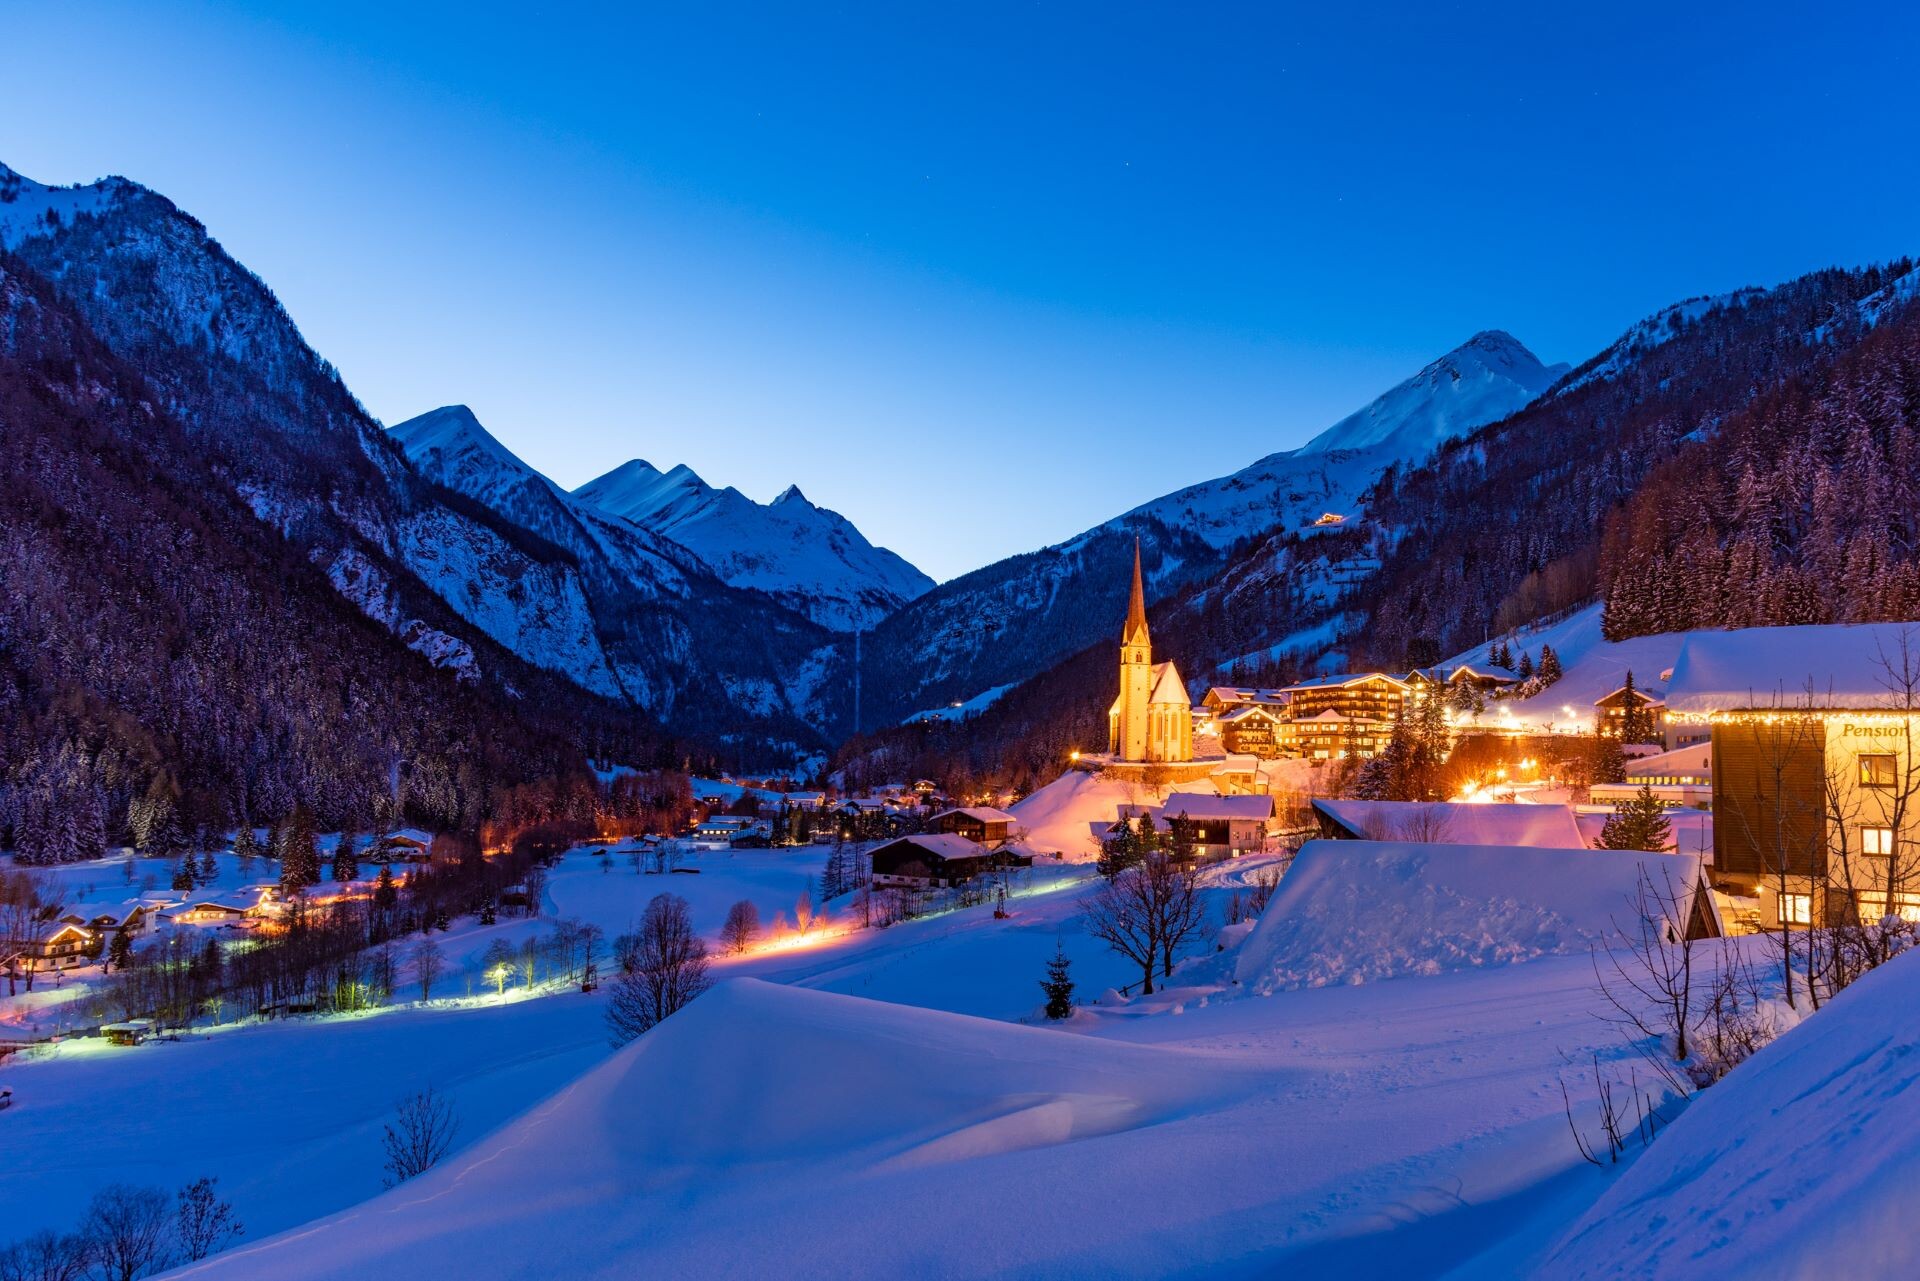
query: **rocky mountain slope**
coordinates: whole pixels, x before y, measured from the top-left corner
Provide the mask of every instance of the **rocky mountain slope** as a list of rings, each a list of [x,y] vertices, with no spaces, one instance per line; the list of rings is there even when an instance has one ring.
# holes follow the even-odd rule
[[[734,586],[762,591],[823,626],[838,631],[866,630],[933,586],[933,581],[895,553],[872,545],[847,518],[810,502],[792,485],[767,505],[756,503],[732,487],[716,489],[683,464],[663,472],[636,458],[573,491],[573,499],[670,538],[695,552],[717,577]]]
[[[452,611],[448,635],[471,646],[483,639],[592,693],[636,706],[677,731],[729,735],[738,743],[817,744],[833,732],[818,703],[819,652],[831,637],[766,597],[720,584],[696,557],[618,522],[543,521],[533,491],[512,519],[419,473],[309,346],[265,284],[226,254],[199,223],[147,188],[117,177],[78,188],[49,189],[0,166],[0,245],[53,287],[115,354],[147,380],[215,476],[375,620],[402,636],[429,613]],[[435,644],[447,661],[460,661],[458,645]]]

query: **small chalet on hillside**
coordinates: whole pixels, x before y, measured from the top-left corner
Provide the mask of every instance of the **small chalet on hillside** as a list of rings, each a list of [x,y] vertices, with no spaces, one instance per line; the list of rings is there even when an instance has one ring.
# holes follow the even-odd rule
[[[62,920],[33,924],[21,937],[0,939],[0,974],[11,970],[22,973],[66,970],[90,963],[97,937],[84,927]]]
[[[433,835],[418,828],[402,828],[386,833],[373,846],[369,853],[369,861],[386,862],[427,863],[431,861],[430,849]]]
[[[1598,733],[1612,737],[1621,737],[1629,709],[1636,707],[1646,711],[1652,736],[1664,739],[1666,728],[1666,704],[1664,700],[1642,689],[1629,690],[1623,686],[1594,701]]]
[[[872,883],[875,887],[932,888],[958,886],[994,868],[1031,866],[1032,857],[989,848],[948,832],[901,837],[876,848],[871,855]]]
[[[935,816],[932,822],[936,832],[960,836],[978,845],[998,846],[1011,839],[1017,821],[1013,815],[997,808],[974,806],[949,809]]]

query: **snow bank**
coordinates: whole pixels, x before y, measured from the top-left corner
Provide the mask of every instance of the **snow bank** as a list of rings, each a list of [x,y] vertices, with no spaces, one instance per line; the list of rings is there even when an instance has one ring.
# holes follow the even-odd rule
[[[1579,953],[1631,926],[1638,880],[1643,866],[1656,878],[1670,876],[1676,885],[1694,885],[1700,876],[1698,857],[1609,851],[1323,840],[1304,845],[1235,965],[1237,981],[1260,993],[1502,965],[1551,954]]]
[[[1667,701],[1672,712],[1698,714],[1751,706],[1812,706],[1860,709],[1884,708],[1901,704],[1899,674],[1913,665],[1913,656],[1920,656],[1920,628],[1909,622],[1755,628],[1690,634],[1676,661]]]
[[[1909,1276],[1920,1267],[1920,1238],[1911,1229],[1920,1201],[1920,1064],[1911,1012],[1920,1001],[1920,956],[1906,955],[1872,974],[1700,1096],[1575,1224],[1535,1275],[1560,1281],[1619,1276],[1825,1278],[1838,1272],[1861,1277]]]
[[[1532,698],[1490,700],[1479,723],[1500,726],[1510,719],[1519,726],[1591,729],[1595,718],[1594,702],[1621,687],[1629,669],[1638,688],[1659,696],[1665,690],[1660,675],[1674,666],[1689,633],[1666,633],[1607,643],[1601,635],[1601,605],[1594,604],[1545,627],[1520,629],[1510,641],[1516,663],[1523,650],[1537,663],[1543,644],[1552,646],[1562,665],[1562,678]],[[1449,669],[1462,662],[1483,665],[1489,662],[1490,642],[1461,652],[1442,664]]]
[[[1588,847],[1571,808],[1567,805],[1439,802],[1434,803],[1317,799],[1313,806],[1357,836],[1367,839],[1417,841],[1439,844],[1498,845],[1572,849]]]
[[[1010,810],[1027,833],[1026,844],[1037,851],[1057,852],[1070,861],[1092,861],[1100,852],[1092,825],[1113,823],[1121,805],[1151,806],[1159,803],[1169,789],[1071,769],[1015,805]],[[1212,791],[1211,782],[1189,781],[1179,785],[1188,792]]]
[[[203,1277],[628,1277],[639,1271],[684,1276],[690,1251],[706,1274],[766,1275],[778,1226],[732,1198],[746,1195],[813,1222],[830,1205],[849,1225],[839,1249],[856,1249],[861,1225],[884,1206],[939,1206],[953,1202],[957,1163],[1066,1144],[1155,1124],[1220,1094],[1220,1077],[1200,1070],[1193,1055],[739,979],[722,985],[495,1136],[388,1194],[295,1232],[227,1252],[192,1273]],[[730,1231],[688,1248],[672,1239],[695,1207],[718,1214]],[[819,1193],[823,1181],[858,1173],[876,1205],[863,1208]],[[725,1257],[749,1224],[760,1239],[751,1273]]]

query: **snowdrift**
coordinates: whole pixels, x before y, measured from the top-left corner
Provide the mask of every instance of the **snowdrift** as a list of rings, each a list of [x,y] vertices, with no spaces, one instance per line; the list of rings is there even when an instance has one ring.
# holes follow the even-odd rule
[[[954,1165],[1075,1142],[1153,1124],[1220,1093],[1221,1074],[1206,1071],[1208,1058],[1177,1050],[1143,1047],[742,979],[723,984],[498,1134],[410,1183],[318,1223],[217,1257],[188,1274],[198,1277],[629,1277],[641,1274],[754,1274],[831,1205],[849,1231],[833,1240],[836,1257],[872,1218],[829,1188],[848,1178],[863,1180],[864,1194],[894,1207],[951,1205],[956,1184],[970,1179]],[[997,1196],[990,1180],[979,1185],[978,1211]]]
[[[1067,772],[1010,808],[1027,833],[1026,844],[1038,852],[1057,852],[1070,861],[1093,861],[1100,852],[1092,825],[1113,823],[1121,804],[1156,805],[1169,790],[1074,769]],[[1211,782],[1196,780],[1181,784],[1182,791],[1213,791]]]
[[[1570,805],[1496,804],[1315,799],[1314,808],[1361,839],[1414,841],[1427,843],[1523,846],[1549,848],[1583,849],[1588,847]]]
[[[1920,1266],[1920,1238],[1912,1229],[1920,1204],[1920,1056],[1912,1012],[1920,1000],[1920,955],[1908,955],[1871,974],[1698,1098],[1579,1220],[1535,1274],[1560,1281],[1607,1277],[1716,1278],[1746,1275],[1780,1279],[1911,1276]]]
[[[1700,861],[1693,855],[1318,839],[1303,846],[1237,960],[1235,978],[1260,993],[1510,964],[1545,955],[1583,952],[1634,927],[1636,892],[1643,867],[1658,886],[1692,887],[1700,881]]]

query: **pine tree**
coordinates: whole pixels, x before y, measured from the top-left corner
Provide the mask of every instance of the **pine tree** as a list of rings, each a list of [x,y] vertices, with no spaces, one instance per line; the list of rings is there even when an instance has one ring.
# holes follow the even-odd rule
[[[1560,661],[1557,655],[1550,645],[1543,643],[1538,667],[1536,673],[1543,687],[1549,686],[1560,679],[1563,673]]]
[[[173,873],[170,887],[177,892],[191,893],[196,888],[196,865],[193,855],[189,853],[183,857]]]
[[[1040,984],[1047,998],[1045,1010],[1047,1019],[1057,1021],[1072,1017],[1074,1007],[1073,995],[1074,984],[1070,974],[1070,960],[1058,944],[1056,952],[1047,964],[1047,976]]]
[[[131,935],[126,930],[115,930],[108,948],[108,968],[115,971],[125,970],[133,963],[133,948]]]
[[[288,893],[298,892],[318,883],[321,875],[311,813],[302,805],[297,805],[282,834],[281,887]]]
[[[390,910],[397,904],[398,890],[393,878],[390,865],[383,865],[376,880],[373,895],[374,906],[384,911]]]
[[[1653,794],[1650,785],[1643,784],[1635,797],[1621,804],[1605,823],[1598,843],[1600,848],[1619,850],[1664,851],[1672,844],[1671,824],[1667,817],[1665,804]]]
[[[209,834],[202,849],[196,875],[198,882],[202,885],[212,885],[218,880],[218,866],[216,854],[213,845],[213,839]]]
[[[252,828],[244,820],[237,831],[232,850],[243,874],[250,873],[252,860],[259,854],[258,845]]]
[[[1515,673],[1524,681],[1530,679],[1535,673],[1535,667],[1530,654],[1523,650],[1520,655]]]
[[[350,829],[342,832],[335,849],[331,872],[333,880],[338,883],[346,883],[358,879],[360,871],[357,853],[357,843],[355,835]]]

